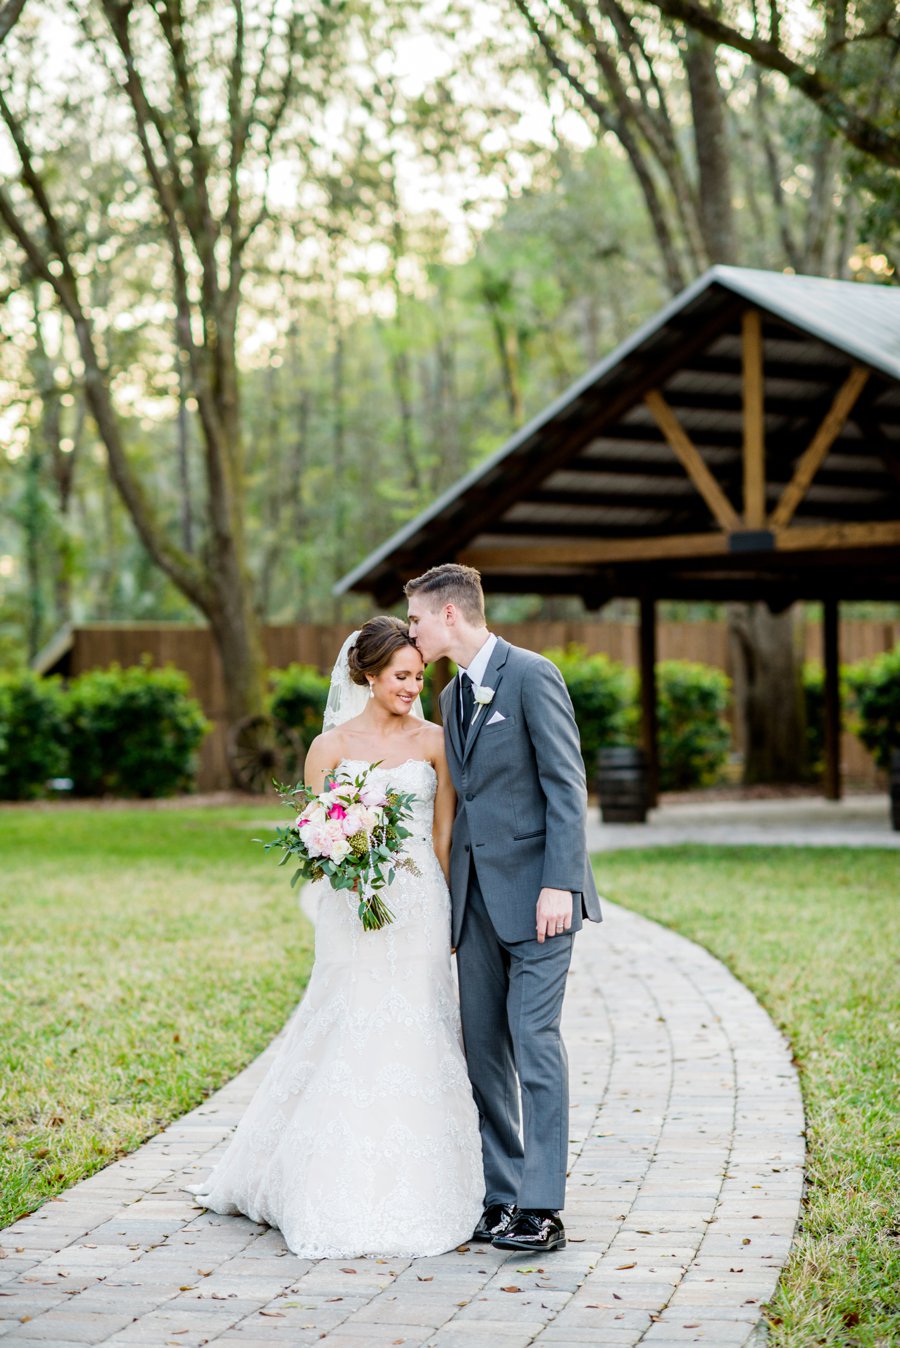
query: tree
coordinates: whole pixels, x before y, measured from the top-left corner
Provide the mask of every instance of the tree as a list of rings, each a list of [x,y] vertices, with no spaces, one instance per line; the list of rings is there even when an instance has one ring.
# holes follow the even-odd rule
[[[758,6],[752,6],[754,30],[748,35],[696,0],[648,0],[661,14],[684,25],[718,45],[727,46],[750,57],[757,66],[784,75],[790,84],[816,107],[835,132],[858,150],[892,169],[900,168],[900,131],[896,130],[900,68],[900,24],[894,0],[855,0],[834,7],[820,3],[813,7],[823,12],[827,37],[836,17],[843,32],[810,61],[796,60],[789,52],[785,31],[786,8],[774,0],[767,8],[769,19],[768,33],[760,33]],[[850,45],[874,52],[868,81],[860,82],[858,69],[843,59]]]
[[[208,620],[222,660],[229,721],[260,711],[263,697],[263,663],[246,550],[245,470],[238,360],[239,327],[248,250],[269,217],[269,184],[288,126],[294,151],[308,133],[301,115],[321,105],[339,9],[324,3],[281,17],[281,7],[233,1],[228,14],[199,2],[187,8],[181,0],[100,0],[79,16],[81,48],[96,57],[105,82],[102,94],[124,112],[116,129],[120,156],[143,166],[137,193],[144,218],[152,218],[153,255],[175,315],[171,360],[195,409],[202,451],[204,531],[197,543],[170,527],[131,451],[115,391],[116,370],[110,361],[97,310],[88,302],[86,277],[99,263],[86,238],[85,222],[93,207],[89,183],[73,204],[44,170],[45,155],[52,150],[52,132],[42,140],[39,128],[55,121],[29,115],[35,87],[23,74],[16,39],[6,44],[0,91],[0,114],[19,162],[19,177],[0,186],[0,217],[19,247],[25,267],[51,292],[70,326],[83,365],[85,398],[106,450],[111,479],[149,556]],[[61,126],[76,94],[65,89],[55,120]],[[221,92],[221,101],[206,95],[210,86]]]

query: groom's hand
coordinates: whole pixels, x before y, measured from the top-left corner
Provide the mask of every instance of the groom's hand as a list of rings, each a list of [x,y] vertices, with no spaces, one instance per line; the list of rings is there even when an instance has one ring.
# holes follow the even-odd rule
[[[544,887],[540,892],[536,909],[537,927],[537,942],[542,944],[547,936],[551,937],[570,930],[572,921],[572,891]]]

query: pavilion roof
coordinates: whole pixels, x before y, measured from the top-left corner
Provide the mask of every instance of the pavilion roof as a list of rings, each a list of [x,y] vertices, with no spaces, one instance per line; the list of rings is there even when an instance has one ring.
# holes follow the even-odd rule
[[[399,599],[404,581],[441,561],[459,560],[479,567],[491,592],[578,593],[593,607],[616,595],[709,598],[765,598],[780,607],[796,598],[900,598],[900,288],[719,266],[711,269],[339,582],[336,592],[367,591],[385,606]]]

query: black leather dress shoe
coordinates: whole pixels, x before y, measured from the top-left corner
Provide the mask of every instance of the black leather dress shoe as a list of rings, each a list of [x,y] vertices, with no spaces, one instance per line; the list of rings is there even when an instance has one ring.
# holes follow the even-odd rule
[[[531,1250],[543,1252],[566,1248],[565,1229],[557,1211],[548,1210],[519,1209],[505,1231],[491,1242],[496,1248],[522,1251]]]
[[[515,1211],[514,1206],[506,1204],[494,1204],[486,1207],[472,1237],[472,1240],[489,1243],[506,1231],[514,1217]]]

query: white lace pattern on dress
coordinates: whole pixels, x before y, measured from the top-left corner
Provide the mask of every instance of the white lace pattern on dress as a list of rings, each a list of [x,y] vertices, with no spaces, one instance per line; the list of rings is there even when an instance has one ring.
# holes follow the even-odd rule
[[[470,1237],[481,1212],[484,1188],[479,1126],[461,1046],[459,1014],[449,955],[450,925],[449,894],[430,840],[436,777],[429,763],[411,759],[402,765],[373,771],[416,795],[408,847],[421,875],[399,870],[385,895],[395,922],[378,932],[363,932],[352,897],[319,882],[315,962],[305,996],[289,1022],[283,1043],[224,1155],[203,1184],[189,1186],[203,1205],[223,1214],[241,1213],[280,1229],[293,1253],[307,1257],[420,1256],[446,1252]],[[349,768],[369,765],[344,759]]]

